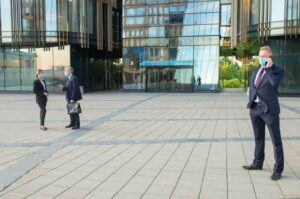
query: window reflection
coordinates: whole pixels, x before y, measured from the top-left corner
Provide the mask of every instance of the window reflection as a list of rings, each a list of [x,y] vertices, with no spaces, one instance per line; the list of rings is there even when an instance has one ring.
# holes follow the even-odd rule
[[[57,29],[56,7],[56,0],[47,0],[46,2],[45,0],[45,4],[46,26],[46,35],[47,33],[46,41],[49,42],[53,42],[57,41],[56,37],[57,35],[56,33]]]
[[[24,91],[31,91],[32,89],[32,85],[34,78],[36,62],[36,54],[31,47],[30,49],[27,48],[23,48],[25,49],[20,49],[20,59],[21,77],[21,90]]]
[[[5,72],[4,57],[4,53],[2,48],[0,48],[0,90],[2,90],[2,92],[5,88]]]
[[[24,39],[28,38],[33,37],[34,25],[34,13],[33,0],[22,0],[22,17],[23,33]]]
[[[288,20],[296,20],[296,19],[300,20],[299,11],[300,4],[299,0],[288,0],[287,5],[288,3],[287,8],[288,6],[287,10],[287,14]]]
[[[195,89],[213,89],[217,88],[218,80],[219,32],[220,18],[220,1],[191,1],[183,0],[172,3],[163,3],[163,1],[147,1],[145,5],[139,4],[135,1],[138,5],[132,5],[133,1],[124,1],[124,6],[125,10],[123,39],[124,53],[124,89],[140,89],[148,91],[177,91],[175,92],[191,91]],[[226,23],[230,23],[230,17],[226,14],[230,13],[230,8],[226,8],[225,18]],[[202,86],[196,87],[198,78],[202,79]]]
[[[258,24],[259,14],[259,5],[260,1],[258,0],[252,0],[251,3],[251,9],[250,20],[250,24],[253,25]]]
[[[58,90],[57,85],[61,83],[64,83],[65,79],[63,72],[65,68],[70,66],[70,46],[64,46],[64,48],[60,50],[56,47],[52,47],[46,51],[42,48],[40,48],[36,49],[37,63],[37,69],[42,69],[45,73],[46,78],[47,82],[49,85],[49,89],[54,90]]]
[[[69,26],[68,19],[68,14],[67,9],[68,11],[68,5],[66,0],[59,0],[61,1],[57,1],[57,29],[60,31],[68,31],[68,24]]]
[[[89,0],[89,9],[88,7],[89,12],[88,21],[89,33],[91,34],[95,34],[96,32],[96,20],[95,20],[97,16],[96,9],[96,0]]]
[[[231,21],[231,5],[222,5],[221,8],[221,25],[230,25]]]
[[[63,73],[63,69],[70,65],[71,60],[75,60],[73,64],[80,69],[80,83],[89,86],[89,81],[101,81],[98,79],[94,80],[90,80],[87,73],[86,68],[88,68],[89,58],[93,55],[93,59],[104,60],[96,66],[101,67],[107,67],[111,62],[106,60],[121,56],[121,24],[122,18],[119,2],[91,0],[0,0],[0,32],[2,45],[0,50],[0,90],[31,90],[36,68],[45,70],[47,83],[49,83],[48,90],[56,90],[55,84],[64,80]],[[109,81],[115,81],[120,83],[121,79],[115,80],[115,78],[103,76],[107,78],[107,82],[103,88],[109,88],[118,84]],[[71,58],[70,53],[71,49],[80,48],[79,52]],[[140,19],[136,18],[132,23],[139,23]],[[109,74],[117,68],[111,67]],[[143,11],[137,9],[137,13],[142,13]],[[146,29],[145,31],[139,34],[146,34]],[[158,12],[164,12],[162,8]],[[158,19],[163,23],[163,19]]]
[[[5,84],[6,90],[10,90],[19,91],[21,90],[20,83],[21,85],[20,72],[20,66],[19,51],[15,49],[10,48],[6,48],[5,51]]]
[[[1,0],[1,30],[2,42],[7,43],[12,41],[11,36],[12,27],[11,20],[11,1],[9,1]]]
[[[284,19],[284,9],[283,9],[285,6],[285,1],[279,0],[272,0],[271,3],[271,21],[283,21]]]
[[[64,46],[64,48],[59,50],[57,47],[53,47],[52,50],[54,59],[53,64],[53,70],[54,74],[53,81],[54,90],[61,90],[56,86],[61,83],[62,83],[66,80],[64,76],[64,69],[71,66],[71,63],[70,46]]]

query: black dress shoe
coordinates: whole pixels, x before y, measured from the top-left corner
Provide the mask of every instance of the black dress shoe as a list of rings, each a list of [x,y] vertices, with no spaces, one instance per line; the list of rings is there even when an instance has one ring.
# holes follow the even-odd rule
[[[281,177],[281,173],[274,172],[271,176],[271,179],[274,181],[276,181],[280,179]]]
[[[43,131],[47,131],[49,129],[47,128],[48,127],[42,126],[39,128]]]
[[[70,128],[74,126],[70,124],[66,126],[64,127],[66,128]]]
[[[262,166],[256,166],[252,164],[251,165],[247,165],[243,166],[244,169],[249,170],[262,170]]]
[[[72,127],[72,130],[80,129],[80,127]]]

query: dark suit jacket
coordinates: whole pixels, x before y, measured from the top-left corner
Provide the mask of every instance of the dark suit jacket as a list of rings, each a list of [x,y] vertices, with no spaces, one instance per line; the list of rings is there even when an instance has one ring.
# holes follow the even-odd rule
[[[74,75],[72,75],[70,79],[66,84],[66,85],[63,90],[65,91],[66,95],[66,100],[69,101],[74,100],[72,101],[77,101],[82,99],[82,96],[79,85],[79,81],[77,77]]]
[[[280,82],[283,78],[284,73],[282,69],[274,65],[270,68],[267,68],[263,77],[262,81],[258,87],[257,89],[255,86],[255,79],[257,74],[259,70],[259,67],[252,72],[252,74],[250,82],[250,88],[249,101],[247,106],[248,108],[252,108],[257,95],[259,99],[262,107],[262,108],[265,113],[272,114],[279,114],[280,112],[280,107],[278,99],[278,87]]]
[[[43,80],[43,81],[45,85],[45,90],[42,84],[39,79],[36,79],[33,83],[33,92],[34,92],[36,96],[36,100],[38,104],[39,103],[47,102],[47,96],[44,95],[44,92],[48,92],[47,89],[47,88],[45,80]]]

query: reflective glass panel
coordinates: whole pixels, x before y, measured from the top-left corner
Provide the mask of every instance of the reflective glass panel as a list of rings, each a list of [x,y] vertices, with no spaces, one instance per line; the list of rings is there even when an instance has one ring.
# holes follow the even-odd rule
[[[21,82],[20,79],[21,75],[20,70],[20,63],[19,50],[14,49],[10,48],[6,48],[5,51],[5,84],[6,90],[18,91],[21,89],[20,86]]]
[[[222,5],[221,8],[221,25],[231,25],[231,5]]]
[[[4,49],[2,48],[0,48],[0,90],[4,90],[5,89],[4,85],[5,87],[5,72],[4,57],[4,51],[3,53]]]
[[[250,17],[250,24],[253,25],[258,24],[259,14],[259,6],[260,0],[252,0],[251,3],[251,8],[250,12],[251,10]]]
[[[46,27],[46,33],[47,39],[46,37],[47,42],[56,42],[57,40],[57,21],[56,0],[48,0],[46,1],[45,2]]]
[[[220,40],[219,36],[220,30],[220,1],[192,1],[188,0],[166,1],[167,2],[154,0],[152,1],[147,1],[146,4],[131,5],[132,1],[123,1],[125,10],[124,19],[124,28],[123,39],[124,48],[123,52],[124,62],[124,89],[135,89],[149,91],[161,91],[182,92],[205,89],[216,89],[218,84],[218,54]],[[230,23],[230,7],[224,7],[224,24]],[[202,85],[198,84],[200,78],[202,78]]]
[[[285,1],[281,0],[272,0],[271,3],[271,21],[283,21],[284,19],[284,15]]]
[[[31,49],[23,48],[25,49],[20,49],[20,59],[21,77],[21,90],[24,91],[32,91],[32,84],[35,78],[35,74],[36,58],[36,53]]]
[[[12,41],[11,36],[12,27],[11,20],[11,1],[3,0],[1,0],[1,28],[2,42],[7,43]]]

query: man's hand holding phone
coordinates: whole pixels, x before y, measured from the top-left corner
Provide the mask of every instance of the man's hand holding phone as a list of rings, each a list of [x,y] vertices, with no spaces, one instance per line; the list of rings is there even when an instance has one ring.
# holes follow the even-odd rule
[[[269,68],[273,66],[273,64],[272,57],[268,58],[267,59],[267,63],[265,67],[265,68]]]

